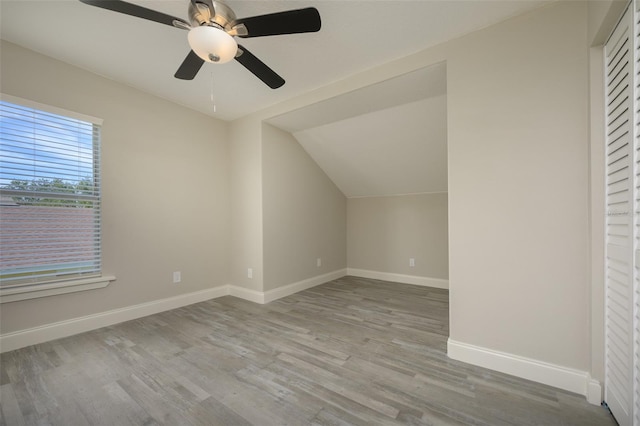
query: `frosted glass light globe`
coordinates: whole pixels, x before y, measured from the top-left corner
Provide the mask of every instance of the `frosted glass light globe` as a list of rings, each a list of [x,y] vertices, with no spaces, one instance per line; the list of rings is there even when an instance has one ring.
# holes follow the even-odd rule
[[[199,57],[208,62],[223,63],[230,61],[235,57],[237,50],[237,44],[234,38],[221,29],[213,26],[199,26],[191,29],[188,34],[188,41],[191,48]]]

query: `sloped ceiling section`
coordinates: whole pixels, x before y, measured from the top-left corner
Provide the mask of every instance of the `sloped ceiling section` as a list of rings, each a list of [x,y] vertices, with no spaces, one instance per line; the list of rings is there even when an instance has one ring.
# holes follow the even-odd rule
[[[446,64],[438,64],[303,108],[269,120],[273,124],[291,132],[304,148],[347,197],[384,196],[447,191],[447,127]]]

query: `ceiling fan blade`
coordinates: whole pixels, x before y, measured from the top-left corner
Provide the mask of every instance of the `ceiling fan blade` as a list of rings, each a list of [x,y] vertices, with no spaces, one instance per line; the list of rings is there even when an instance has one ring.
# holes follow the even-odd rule
[[[235,57],[235,59],[257,77],[271,88],[274,89],[281,87],[286,82],[280,76],[245,48],[239,44],[237,49],[243,53]]]
[[[127,2],[116,0],[79,0],[83,3],[105,9],[140,18],[160,23],[171,26],[174,26],[174,20],[184,25],[179,28],[184,28],[185,24],[187,29],[191,25],[185,20],[175,17],[153,10]]]
[[[183,62],[178,69],[174,76],[176,78],[186,80],[191,80],[195,77],[202,66],[204,62],[197,54],[191,50]]]
[[[320,30],[321,25],[321,21],[319,13],[315,7],[306,8],[244,18],[236,20],[233,24],[234,26],[242,24],[246,27],[247,34],[239,34],[239,36],[244,38],[277,35],[316,32]]]

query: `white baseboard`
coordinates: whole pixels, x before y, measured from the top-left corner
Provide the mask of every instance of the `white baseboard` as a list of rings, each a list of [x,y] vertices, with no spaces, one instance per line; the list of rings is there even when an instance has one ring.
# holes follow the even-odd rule
[[[256,291],[233,285],[225,285],[213,288],[140,304],[45,325],[0,335],[0,353],[6,352],[32,345],[62,338],[154,314],[200,302],[224,296],[229,295],[253,302],[263,304],[327,282],[345,276],[346,268],[307,279],[265,292]]]
[[[81,317],[0,335],[0,352],[5,352],[81,333],[154,314],[223,296],[229,295],[229,285],[224,285],[218,287],[149,302]]]
[[[347,269],[343,268],[332,272],[320,275],[263,292],[247,289],[232,285],[229,286],[229,294],[252,302],[263,304],[285,297],[330,281],[343,277],[347,275]]]
[[[449,281],[444,279],[426,277],[400,274],[376,271],[351,268],[347,268],[347,274],[353,276],[401,283],[445,289],[449,289]]]
[[[260,291],[248,289],[241,287],[233,285],[229,285],[229,295],[242,299],[256,303],[263,304],[265,303],[265,293]]]
[[[602,392],[600,383],[592,378],[588,372],[573,369],[549,363],[508,353],[493,350],[457,341],[449,338],[447,352],[449,357],[453,359],[537,382],[579,394],[584,395],[590,403],[598,405],[602,402],[601,396]]]
[[[589,403],[596,405],[601,405],[603,398],[603,390],[601,384],[598,380],[593,379],[589,373],[587,380],[587,392],[586,397]]]
[[[347,269],[343,268],[332,272],[320,275],[270,290],[264,293],[264,304],[293,294],[333,280],[341,278],[347,275]]]

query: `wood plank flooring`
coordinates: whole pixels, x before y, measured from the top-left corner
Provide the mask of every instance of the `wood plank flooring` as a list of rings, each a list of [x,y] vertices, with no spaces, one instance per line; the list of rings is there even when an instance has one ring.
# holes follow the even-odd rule
[[[259,305],[231,297],[224,297],[59,340],[3,354],[0,361],[0,404],[2,425],[110,425],[397,425],[615,425],[606,409],[588,404],[584,397],[451,360],[445,355],[448,332],[448,291],[352,277],[346,277],[264,305]]]

